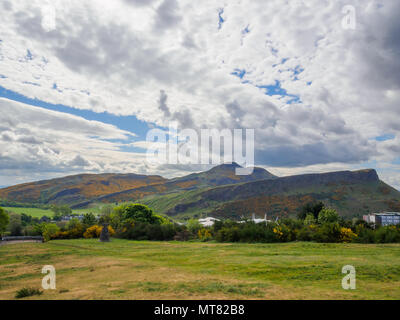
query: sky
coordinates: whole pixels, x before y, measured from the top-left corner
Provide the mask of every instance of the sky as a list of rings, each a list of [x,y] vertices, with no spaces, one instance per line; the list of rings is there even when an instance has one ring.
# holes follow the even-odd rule
[[[213,128],[218,129],[251,128],[255,130],[255,163],[280,176],[305,173],[374,168],[384,181],[400,190],[400,22],[398,15],[400,4],[399,0],[250,0],[204,0],[200,1],[166,0],[116,0],[112,1],[42,0],[0,0],[2,23],[0,30],[0,187],[85,172],[95,173],[110,172],[157,174],[167,177],[183,175],[200,169],[190,165],[157,165],[146,161],[146,133],[153,128],[165,128],[174,121],[182,128]],[[354,8],[354,29],[342,24],[349,16],[345,6]]]

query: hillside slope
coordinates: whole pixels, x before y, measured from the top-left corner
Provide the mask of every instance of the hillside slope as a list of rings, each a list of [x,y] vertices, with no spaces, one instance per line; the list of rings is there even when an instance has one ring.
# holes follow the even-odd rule
[[[156,184],[165,183],[166,179],[159,176],[151,176],[132,174],[82,174],[72,176],[18,185],[6,188],[0,190],[0,198],[23,203],[42,203],[47,204],[51,203],[66,204],[71,204],[95,198],[102,195],[117,192],[123,190]]]
[[[259,215],[280,216],[296,214],[301,206],[311,201],[322,201],[327,205],[337,209],[341,215],[352,216],[357,216],[377,211],[400,210],[400,192],[389,186],[380,180],[375,170],[364,170],[352,172],[348,171],[319,174],[310,174],[286,177],[269,180],[258,181],[234,185],[194,191],[161,197],[147,197],[143,201],[163,213],[179,218],[209,214],[215,216],[238,219],[242,216],[248,216],[253,212]]]
[[[244,176],[235,176],[235,169],[240,166],[234,163],[232,164],[225,164],[217,166],[205,172],[190,174],[190,175],[169,180],[159,176],[150,176],[134,174],[85,174],[19,185],[0,190],[0,199],[4,199],[12,201],[24,203],[61,204],[67,204],[75,208],[84,207],[92,202],[97,202],[99,201],[109,203],[116,202],[135,201],[141,199],[146,196],[158,194],[231,184],[253,181],[264,179],[274,179],[276,177],[263,168],[254,168],[254,172],[250,175]]]

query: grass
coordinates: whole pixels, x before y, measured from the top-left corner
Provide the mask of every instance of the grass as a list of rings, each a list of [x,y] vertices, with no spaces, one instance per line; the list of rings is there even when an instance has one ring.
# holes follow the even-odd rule
[[[20,214],[24,213],[33,217],[40,218],[44,216],[47,216],[51,218],[53,216],[53,212],[52,211],[47,209],[34,208],[30,208],[10,207],[3,207],[6,211],[13,212],[19,214]]]
[[[322,244],[301,242],[276,244],[230,244],[187,242],[143,242],[114,239],[109,243],[83,239],[81,240],[59,240],[42,244],[28,243],[0,246],[0,299],[13,299],[17,290],[22,287],[40,287],[42,278],[41,270],[44,265],[55,265],[57,280],[57,290],[45,290],[41,296],[31,296],[26,299],[396,299],[400,299],[400,244],[376,245],[350,244]],[[342,279],[345,275],[341,273],[343,265],[352,265],[356,268],[357,284],[356,290],[344,290],[341,286]]]
[[[31,208],[13,207],[3,207],[6,211],[13,212],[19,214],[20,214],[24,213],[33,217],[39,218],[39,219],[45,216],[52,218],[54,214],[50,209]],[[95,214],[96,215],[100,214],[102,208],[98,207],[92,207],[94,208],[82,209],[76,209],[72,210],[73,214],[83,214],[91,212]]]
[[[23,288],[19,290],[18,290],[15,296],[16,299],[19,299],[33,296],[38,295],[42,295],[43,292],[38,289],[32,288]]]

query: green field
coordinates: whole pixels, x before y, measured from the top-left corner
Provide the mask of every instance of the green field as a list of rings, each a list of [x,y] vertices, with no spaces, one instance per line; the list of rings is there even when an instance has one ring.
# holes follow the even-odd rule
[[[20,214],[24,213],[33,217],[42,218],[40,217],[46,216],[51,217],[53,216],[53,212],[50,210],[43,209],[37,208],[29,208],[11,207],[2,207],[7,211],[12,212]]]
[[[141,242],[115,239],[109,243],[101,243],[96,240],[64,240],[52,241],[44,244],[29,243],[5,245],[0,247],[0,299],[13,299],[17,290],[26,287],[41,288],[41,268],[45,265],[54,265],[57,272],[57,289],[44,291],[42,295],[25,299],[229,299],[400,299],[400,245],[323,244],[309,243],[262,244],[228,244],[189,242]],[[354,265],[357,273],[357,290],[343,290],[341,286],[342,277],[341,268],[347,264]]]
[[[46,216],[50,218],[54,215],[53,211],[52,211],[48,209],[32,208],[12,207],[3,207],[6,211],[13,212],[19,214],[20,214],[24,213],[33,217],[42,218],[40,217]],[[73,214],[83,214],[91,212],[97,215],[101,213],[101,208],[99,207],[92,207],[94,208],[82,209],[78,209],[72,210]]]

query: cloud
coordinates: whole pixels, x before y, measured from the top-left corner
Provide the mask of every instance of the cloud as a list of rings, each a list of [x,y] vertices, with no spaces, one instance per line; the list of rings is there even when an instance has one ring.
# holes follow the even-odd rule
[[[400,10],[399,1],[355,0],[311,0],[307,2],[257,1],[230,2],[205,0],[198,3],[174,0],[145,1],[129,0],[106,2],[100,8],[97,1],[52,1],[56,14],[57,29],[48,32],[42,28],[43,14],[40,1],[2,3],[7,10],[0,33],[0,85],[30,97],[83,109],[120,115],[135,115],[141,120],[160,126],[168,126],[169,121],[177,121],[181,127],[200,128],[255,128],[258,164],[273,166],[282,171],[341,163],[343,167],[375,162],[377,167],[400,157],[396,142],[376,142],[374,138],[388,133],[400,136],[399,114],[400,92],[400,41],[399,37],[400,23],[396,13]],[[29,135],[37,140],[36,147],[41,148],[69,135],[37,137],[38,132],[10,132],[2,130],[0,140],[21,139],[28,145]],[[346,5],[354,5],[357,21],[355,30],[342,29],[342,8]],[[20,115],[21,119],[6,116],[1,124],[32,123],[32,119]],[[110,169],[92,156],[86,160],[99,170]],[[267,96],[265,88],[278,84],[281,94]],[[221,11],[224,19],[223,28],[218,28]],[[116,134],[112,128],[109,133],[101,131],[105,137]],[[244,71],[241,78],[233,74],[236,70]],[[142,164],[141,170],[154,170]],[[84,124],[87,130],[92,131],[90,124]],[[25,130],[31,130],[27,124]]]

